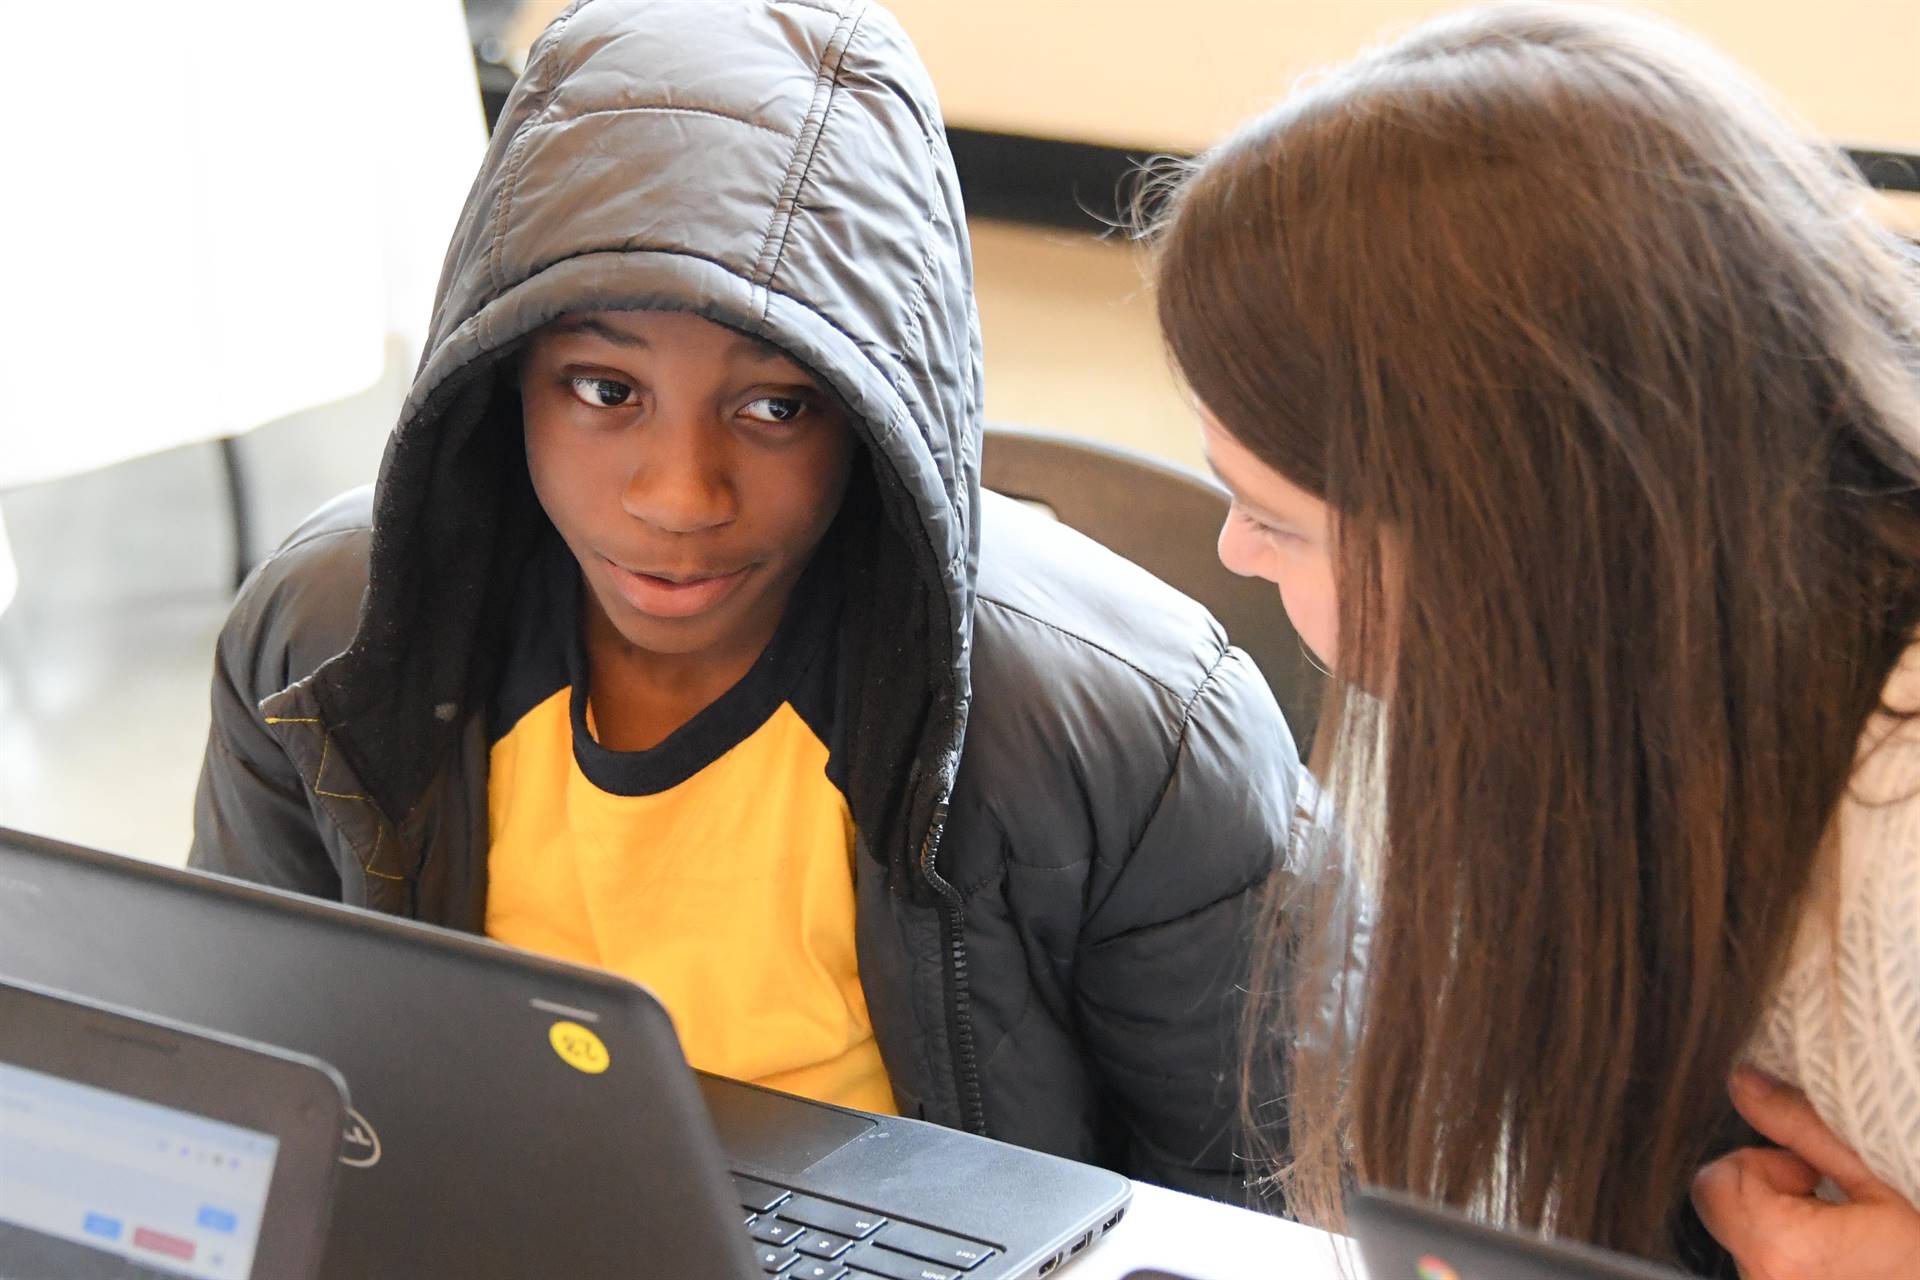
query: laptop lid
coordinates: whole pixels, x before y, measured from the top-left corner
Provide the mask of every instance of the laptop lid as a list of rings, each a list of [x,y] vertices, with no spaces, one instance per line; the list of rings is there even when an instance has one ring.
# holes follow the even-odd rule
[[[849,1240],[833,1264],[893,1280],[1023,1280],[1064,1264],[1120,1219],[1132,1191],[1127,1179],[1099,1169],[913,1120],[865,1115],[690,1072],[666,1013],[639,985],[464,935],[201,873],[156,866],[0,829],[0,971],[320,1055],[340,1068],[354,1091],[328,1267],[353,1275],[502,1274],[760,1276],[767,1248],[803,1250],[782,1275],[840,1274],[804,1249]],[[800,1198],[771,1203],[764,1181]]]
[[[1367,1188],[1353,1196],[1348,1203],[1348,1227],[1360,1244],[1369,1280],[1689,1280],[1680,1272],[1639,1259],[1576,1243],[1511,1232],[1472,1221],[1456,1213],[1408,1196]]]
[[[165,1275],[203,1280],[310,1280],[319,1273],[347,1101],[340,1077],[322,1062],[19,984],[0,982],[0,1275],[109,1279]]]
[[[552,962],[479,939],[200,873],[155,866],[28,835],[0,832],[0,974],[321,1057],[338,1068],[352,1090],[326,1259],[329,1273],[359,1277],[566,1276],[571,1280],[660,1275],[732,1278],[758,1275],[713,1131],[666,1014],[644,989],[615,977]]]

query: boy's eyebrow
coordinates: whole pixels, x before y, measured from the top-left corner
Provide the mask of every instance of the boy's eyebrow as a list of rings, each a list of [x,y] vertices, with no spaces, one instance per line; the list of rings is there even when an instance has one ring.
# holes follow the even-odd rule
[[[650,343],[641,335],[622,329],[594,315],[566,317],[552,324],[551,331],[562,334],[585,333],[598,337],[611,344],[627,348],[645,349],[650,347]]]
[[[792,358],[780,347],[760,337],[742,332],[736,332],[732,346],[732,354],[737,357],[743,356],[761,361],[777,361],[791,362]]]
[[[643,335],[623,329],[595,315],[567,316],[550,324],[550,332],[562,334],[586,333],[621,347],[633,349],[651,349],[651,344]],[[743,357],[762,362],[775,361],[791,363],[792,359],[782,348],[760,337],[736,331],[729,354],[735,358]]]

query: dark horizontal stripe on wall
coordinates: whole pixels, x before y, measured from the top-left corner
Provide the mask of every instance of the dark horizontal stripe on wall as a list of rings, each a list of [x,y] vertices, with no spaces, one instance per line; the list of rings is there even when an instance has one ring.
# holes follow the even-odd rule
[[[1169,153],[951,127],[947,133],[969,212],[973,215],[1097,232],[1127,221],[1146,170],[1169,158]],[[1843,152],[1871,186],[1885,191],[1920,192],[1920,154],[1863,148],[1843,148]]]
[[[1881,190],[1920,193],[1920,155],[1880,150],[1846,148],[1846,154],[1871,186]]]
[[[1103,232],[1132,219],[1134,198],[1142,186],[1143,172],[1168,153],[949,126],[947,137],[969,215],[1080,231]]]

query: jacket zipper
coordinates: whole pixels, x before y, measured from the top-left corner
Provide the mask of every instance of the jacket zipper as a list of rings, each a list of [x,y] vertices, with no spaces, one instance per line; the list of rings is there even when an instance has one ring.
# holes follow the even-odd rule
[[[934,863],[948,807],[944,798],[937,805],[929,831],[922,844],[919,858],[922,875],[940,897],[946,945],[944,954],[947,983],[947,1025],[964,1127],[970,1133],[985,1136],[986,1126],[981,1084],[970,1016],[970,980],[964,933],[964,914],[961,893],[935,872]]]

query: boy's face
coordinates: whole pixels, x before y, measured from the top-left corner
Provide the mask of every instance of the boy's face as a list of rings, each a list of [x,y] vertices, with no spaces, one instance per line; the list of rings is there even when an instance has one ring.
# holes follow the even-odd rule
[[[566,315],[537,332],[526,347],[520,371],[527,458],[537,498],[581,566],[591,596],[627,645],[653,656],[751,658],[773,634],[795,583],[839,510],[851,469],[855,441],[846,410],[800,366],[765,343],[691,314],[604,310]]]

